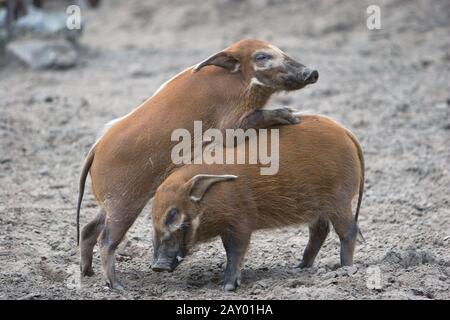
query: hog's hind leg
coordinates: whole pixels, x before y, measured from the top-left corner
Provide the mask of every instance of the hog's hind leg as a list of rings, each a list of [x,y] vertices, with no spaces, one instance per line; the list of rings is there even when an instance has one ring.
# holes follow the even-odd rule
[[[306,247],[304,251],[303,256],[301,263],[296,267],[300,268],[308,268],[312,266],[318,253],[330,231],[329,222],[328,218],[324,217],[320,217],[315,221],[309,224],[309,239]]]
[[[80,268],[82,276],[92,276],[94,273],[92,267],[93,250],[96,243],[97,243],[97,239],[101,232],[104,226],[105,220],[105,213],[104,209],[101,209],[97,216],[83,228],[81,233],[80,250]]]
[[[127,232],[142,210],[144,203],[141,208],[119,211],[121,210],[114,210],[107,216],[106,221],[99,237],[100,254],[101,258],[103,271],[107,286],[112,289],[123,289],[123,287],[116,277],[115,268],[115,251]]]
[[[349,207],[337,212],[337,214],[330,217],[332,223],[334,228],[340,239],[341,246],[340,247],[340,256],[341,266],[349,266],[353,264],[353,258],[357,235],[358,233],[358,228],[357,224],[354,220],[352,213],[351,207]]]

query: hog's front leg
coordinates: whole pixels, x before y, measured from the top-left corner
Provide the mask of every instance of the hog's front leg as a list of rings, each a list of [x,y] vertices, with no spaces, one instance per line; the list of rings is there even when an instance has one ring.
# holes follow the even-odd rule
[[[295,124],[299,123],[298,117],[294,114],[294,110],[290,108],[286,107],[271,109],[258,109],[251,112],[245,115],[241,118],[239,127],[245,130],[252,128],[257,129],[266,128],[277,125],[284,125]]]
[[[278,125],[283,125],[296,124],[300,122],[299,118],[295,114],[293,109],[285,107],[274,109],[262,109],[252,110],[246,113],[236,121],[234,115],[225,116],[223,120],[219,123],[218,128],[225,137],[226,133],[226,129],[241,129],[245,130],[252,129],[263,129]],[[205,147],[211,143],[211,139],[204,139],[202,147]]]
[[[234,291],[240,285],[241,281],[241,271],[242,265],[250,240],[250,231],[243,231],[238,232],[230,230],[225,233],[221,235],[221,237],[227,256],[227,263],[224,275],[224,285],[223,287],[225,291]]]

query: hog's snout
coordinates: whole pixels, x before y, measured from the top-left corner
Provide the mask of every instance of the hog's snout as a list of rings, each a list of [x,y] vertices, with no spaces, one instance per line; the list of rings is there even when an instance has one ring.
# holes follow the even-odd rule
[[[311,84],[317,82],[319,75],[318,71],[317,70],[313,70],[309,68],[305,67],[302,73],[303,81],[307,84]]]
[[[312,69],[299,64],[298,67],[288,69],[288,72],[283,75],[282,77],[284,84],[285,90],[297,90],[302,88],[307,85],[312,84],[318,81],[319,74],[317,70]]]

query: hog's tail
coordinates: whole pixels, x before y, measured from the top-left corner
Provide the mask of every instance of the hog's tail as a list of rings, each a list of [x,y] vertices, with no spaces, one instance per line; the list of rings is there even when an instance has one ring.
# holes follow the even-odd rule
[[[89,171],[94,159],[95,150],[95,146],[93,147],[92,147],[87,156],[84,163],[80,178],[79,185],[79,191],[77,209],[77,215],[76,219],[77,229],[77,246],[79,246],[80,236],[80,226],[79,222],[81,205],[83,198],[85,186],[85,184]]]
[[[355,222],[359,221],[358,220],[359,213],[363,195],[364,190],[365,176],[365,165],[364,158],[361,147],[358,141],[354,135],[350,132],[348,130],[348,134],[350,138],[353,142],[354,143],[357,150],[358,156],[360,163],[361,172],[360,174],[360,178],[359,193],[357,205],[355,216]]]
[[[363,154],[362,149],[359,142],[352,132],[348,130],[347,129],[347,134],[354,144],[357,150],[357,152],[360,164],[360,177],[359,192],[356,210],[355,215],[355,223],[357,223],[361,205],[363,196],[365,179],[365,163]],[[364,242],[364,238],[361,232],[358,227],[358,230],[359,234]]]

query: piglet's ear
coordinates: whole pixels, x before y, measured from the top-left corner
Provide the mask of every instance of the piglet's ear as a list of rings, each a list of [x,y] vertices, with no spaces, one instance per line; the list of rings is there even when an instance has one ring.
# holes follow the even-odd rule
[[[224,68],[230,71],[231,72],[237,72],[239,69],[239,61],[228,52],[224,51],[215,54],[198,64],[192,69],[194,73],[198,71],[202,68],[209,65],[213,65]]]
[[[234,180],[238,177],[234,175],[217,175],[199,174],[190,179],[187,183],[189,188],[189,195],[190,199],[194,202],[199,202],[210,187],[214,184],[220,182]]]

